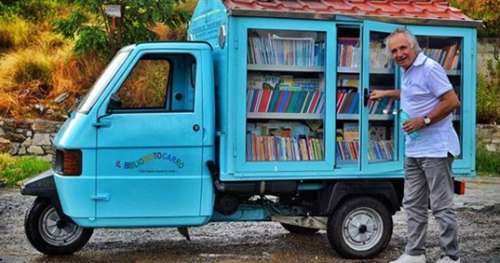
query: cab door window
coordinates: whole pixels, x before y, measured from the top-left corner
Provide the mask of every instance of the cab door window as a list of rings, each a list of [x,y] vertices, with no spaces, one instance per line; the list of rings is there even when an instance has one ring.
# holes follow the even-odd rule
[[[112,95],[108,107],[108,112],[120,113],[121,112],[162,112],[193,111],[194,99],[194,84],[193,79],[195,64],[194,58],[188,54],[148,54],[141,57],[117,92]]]

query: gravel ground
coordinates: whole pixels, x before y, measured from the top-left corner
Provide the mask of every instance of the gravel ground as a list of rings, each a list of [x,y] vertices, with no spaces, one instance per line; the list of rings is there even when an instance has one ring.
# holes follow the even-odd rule
[[[387,249],[374,259],[366,260],[344,260],[329,247],[325,232],[307,237],[290,234],[277,223],[214,223],[201,227],[190,229],[191,241],[187,241],[174,229],[163,228],[145,229],[98,229],[85,247],[74,255],[65,257],[48,257],[41,254],[31,247],[25,236],[23,227],[24,213],[31,205],[33,198],[20,195],[18,189],[0,188],[0,263],[9,262],[124,262],[144,263],[167,262],[221,262],[226,263],[257,262],[386,262],[398,256],[404,247],[406,229],[404,213],[398,212],[394,217],[394,233]],[[460,225],[459,237],[462,254],[462,262],[500,262],[500,178],[491,178],[477,177],[468,180],[466,196],[457,196],[455,201]],[[431,218],[428,230],[427,253],[428,262],[433,262],[438,259],[440,253],[438,239],[437,224]]]

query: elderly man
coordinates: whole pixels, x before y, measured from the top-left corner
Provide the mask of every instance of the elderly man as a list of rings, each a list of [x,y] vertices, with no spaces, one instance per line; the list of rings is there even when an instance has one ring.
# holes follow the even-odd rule
[[[460,149],[458,137],[452,125],[452,112],[460,106],[459,100],[444,70],[439,63],[426,56],[421,51],[416,38],[404,28],[399,28],[389,35],[386,40],[386,47],[395,61],[403,70],[401,90],[374,90],[370,95],[370,99],[378,99],[384,97],[401,98],[401,108],[411,117],[403,125],[403,129],[408,134],[416,131],[419,136],[406,136],[405,183],[403,206],[407,214],[408,235],[405,253],[392,263],[426,263],[424,246],[427,227],[429,199],[433,215],[439,224],[440,232],[440,245],[443,251],[443,256],[437,262],[460,262],[457,235],[457,220],[453,207],[453,183],[451,167],[454,156],[460,155]]]

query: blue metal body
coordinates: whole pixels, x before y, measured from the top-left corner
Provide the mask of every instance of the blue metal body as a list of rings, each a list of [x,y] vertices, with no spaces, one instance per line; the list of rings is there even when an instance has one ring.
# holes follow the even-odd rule
[[[385,179],[403,177],[403,135],[397,131],[397,156],[393,161],[382,163],[368,163],[368,150],[362,150],[360,161],[351,165],[341,166],[336,164],[335,147],[336,114],[335,106],[337,66],[336,29],[339,25],[359,27],[363,41],[362,86],[367,86],[369,77],[369,32],[391,32],[398,25],[340,17],[335,21],[282,19],[278,18],[235,17],[230,15],[221,1],[200,1],[193,15],[188,32],[190,40],[203,41],[210,43],[147,43],[126,47],[127,52],[109,77],[99,93],[94,94],[91,105],[86,111],[74,113],[66,122],[54,140],[55,147],[62,149],[81,149],[83,155],[82,174],[74,177],[55,174],[57,190],[64,212],[80,225],[88,227],[121,227],[201,225],[211,221],[252,220],[269,220],[269,214],[261,208],[243,207],[241,211],[227,217],[214,213],[214,186],[205,162],[217,160],[221,182],[240,181],[277,180]],[[247,60],[247,32],[251,29],[299,30],[323,32],[326,36],[325,84],[327,105],[324,118],[325,140],[325,157],[323,161],[251,162],[245,161],[245,106],[246,102]],[[196,60],[196,79],[193,92],[184,96],[194,97],[193,112],[164,112],[116,113],[110,114],[106,111],[111,95],[117,91],[141,56],[152,53],[169,54],[188,54]],[[463,38],[462,71],[462,157],[453,164],[456,175],[470,176],[475,174],[475,89],[475,66],[476,30],[471,28],[407,26],[415,35],[454,36]],[[365,149],[368,141],[368,110],[360,106],[360,131],[361,149]],[[173,70],[175,86],[190,85],[186,71],[187,66],[180,59]],[[302,186],[306,190],[321,189],[321,184]],[[202,128],[199,132],[192,131],[195,124]]]

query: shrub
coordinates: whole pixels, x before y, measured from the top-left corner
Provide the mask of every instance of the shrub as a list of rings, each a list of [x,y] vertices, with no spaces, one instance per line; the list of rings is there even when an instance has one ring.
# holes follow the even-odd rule
[[[42,114],[47,118],[51,118],[50,114],[46,114],[35,109],[36,104],[41,105],[47,110],[51,99],[58,95],[51,95],[53,90],[53,73],[56,68],[68,61],[72,53],[72,45],[66,45],[62,48],[50,51],[45,50],[41,44],[39,48],[30,48],[8,53],[0,61],[0,114],[7,117],[22,118],[41,117],[37,114]]]
[[[478,73],[477,90],[477,123],[500,123],[500,60],[496,59],[494,60],[489,60],[487,70],[485,76],[480,72]]]
[[[26,45],[28,43],[30,35],[32,34],[32,30],[33,26],[30,23],[23,19],[18,17],[15,17],[7,19],[7,18],[0,19],[0,49],[8,49]]]
[[[20,15],[26,19],[33,21],[41,21],[49,17],[54,14],[54,11],[58,5],[57,1],[53,0],[18,0],[16,1],[9,1],[12,2],[8,5],[15,13]]]
[[[14,80],[18,83],[23,83],[30,82],[35,80],[39,80],[43,82],[47,81],[50,75],[50,68],[48,62],[43,60],[37,61],[24,61],[22,65],[20,65],[15,72],[14,76]]]
[[[500,153],[496,152],[491,152],[487,150],[484,144],[479,143],[477,146],[476,155],[476,168],[479,173],[484,174],[500,175]]]
[[[28,82],[35,81],[33,80],[47,81],[50,75],[50,71],[53,65],[53,57],[48,54],[44,54],[39,48],[35,49],[30,49],[20,50],[16,52],[12,52],[4,56],[0,63],[0,67],[2,70],[0,73],[0,87],[10,87]]]
[[[51,167],[51,163],[33,156],[13,157],[7,154],[0,154],[0,178],[4,180],[8,186],[13,186],[25,179],[40,173],[47,170]]]

